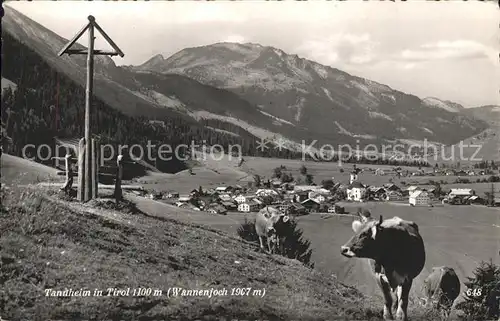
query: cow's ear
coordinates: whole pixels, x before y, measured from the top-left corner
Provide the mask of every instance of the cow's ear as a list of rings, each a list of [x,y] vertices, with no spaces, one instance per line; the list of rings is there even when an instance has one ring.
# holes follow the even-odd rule
[[[357,220],[354,220],[352,223],[352,228],[355,233],[358,233],[361,229],[363,225],[364,224]]]
[[[372,239],[375,239],[377,234],[378,229],[379,229],[377,225],[373,226],[371,229],[372,235]]]

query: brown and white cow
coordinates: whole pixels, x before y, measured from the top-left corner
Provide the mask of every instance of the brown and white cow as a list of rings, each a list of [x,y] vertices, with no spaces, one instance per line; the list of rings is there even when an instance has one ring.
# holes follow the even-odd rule
[[[341,249],[341,254],[349,258],[366,258],[370,259],[377,282],[383,293],[385,301],[384,308],[384,319],[393,320],[392,308],[393,300],[392,294],[395,294],[397,299],[394,303],[397,308],[396,317],[403,320],[407,320],[407,311],[409,294],[414,278],[419,275],[425,264],[425,249],[423,240],[419,233],[419,229],[416,223],[396,217],[384,220],[381,215],[379,220],[374,220],[370,218],[363,219],[363,222],[358,220],[353,221],[352,226],[355,234]]]
[[[255,229],[258,236],[260,244],[260,248],[265,251],[264,246],[263,239],[265,238],[267,242],[268,253],[274,253],[275,249],[279,248],[279,244],[281,236],[277,235],[276,226],[279,222],[287,223],[289,219],[289,216],[281,212],[277,209],[273,207],[268,206],[258,211],[255,222]]]
[[[453,303],[460,293],[460,281],[453,268],[443,266],[439,267],[433,267],[431,272],[424,282],[424,307],[430,304],[441,312],[444,319],[447,319],[450,313]]]

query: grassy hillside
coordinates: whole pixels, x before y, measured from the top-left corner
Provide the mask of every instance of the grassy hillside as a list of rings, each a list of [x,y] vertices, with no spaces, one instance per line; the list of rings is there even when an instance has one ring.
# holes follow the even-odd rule
[[[85,205],[63,201],[55,195],[50,196],[39,189],[2,189],[2,203],[0,219],[0,249],[1,267],[0,316],[8,320],[126,319],[137,318],[144,320],[162,319],[174,320],[213,319],[217,317],[286,320],[297,318],[301,320],[326,319],[368,319],[373,315],[370,302],[365,300],[357,290],[340,284],[335,279],[303,266],[297,261],[256,253],[254,247],[224,233],[204,227],[166,219],[158,220],[138,213],[133,205],[120,212],[109,209],[109,203],[103,201]],[[46,297],[43,290],[51,288],[55,290],[73,289],[104,290],[109,287],[120,288],[150,288],[163,291],[161,295],[145,297]],[[189,289],[232,288],[239,287],[265,290],[265,295],[206,297],[167,297],[168,288],[173,286]]]

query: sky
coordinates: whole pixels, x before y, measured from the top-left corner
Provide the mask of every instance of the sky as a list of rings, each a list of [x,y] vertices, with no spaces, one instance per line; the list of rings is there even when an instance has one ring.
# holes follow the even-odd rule
[[[220,42],[250,42],[275,47],[304,58],[388,85],[393,88],[422,97],[431,97],[458,102],[466,107],[494,104],[500,105],[499,24],[499,8],[495,2],[461,1],[433,2],[415,0],[406,2],[374,1],[261,1],[150,1],[146,2],[116,1],[53,1],[9,2],[10,6],[69,40],[88,22],[87,17],[90,13],[126,55],[113,58],[117,65],[139,65],[158,53],[166,58],[187,47],[195,47]],[[95,49],[108,49],[103,39],[97,37]]]

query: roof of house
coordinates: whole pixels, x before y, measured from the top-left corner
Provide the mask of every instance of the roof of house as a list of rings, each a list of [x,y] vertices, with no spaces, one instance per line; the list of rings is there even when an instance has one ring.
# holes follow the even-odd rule
[[[370,186],[369,188],[368,186],[368,190],[369,190],[373,192],[385,191],[385,188],[383,187],[374,186]]]
[[[317,204],[318,204],[320,203],[313,199],[308,198],[310,199],[307,199],[301,202],[301,204],[303,204],[313,202]]]
[[[415,198],[419,196],[427,196],[428,193],[425,191],[421,190],[417,190],[411,194],[410,197],[411,198]]]
[[[472,193],[472,189],[468,188],[452,188],[450,192],[450,194],[459,195],[470,195]]]
[[[355,181],[351,183],[348,187],[348,189],[357,188],[365,188],[365,186],[361,183],[359,181]]]
[[[248,204],[250,206],[256,206],[260,204],[254,201],[255,200],[251,200],[244,203],[242,203],[239,205]]]
[[[418,186],[412,185],[413,186],[409,186],[407,189],[407,191],[413,191],[418,189],[422,189]]]

